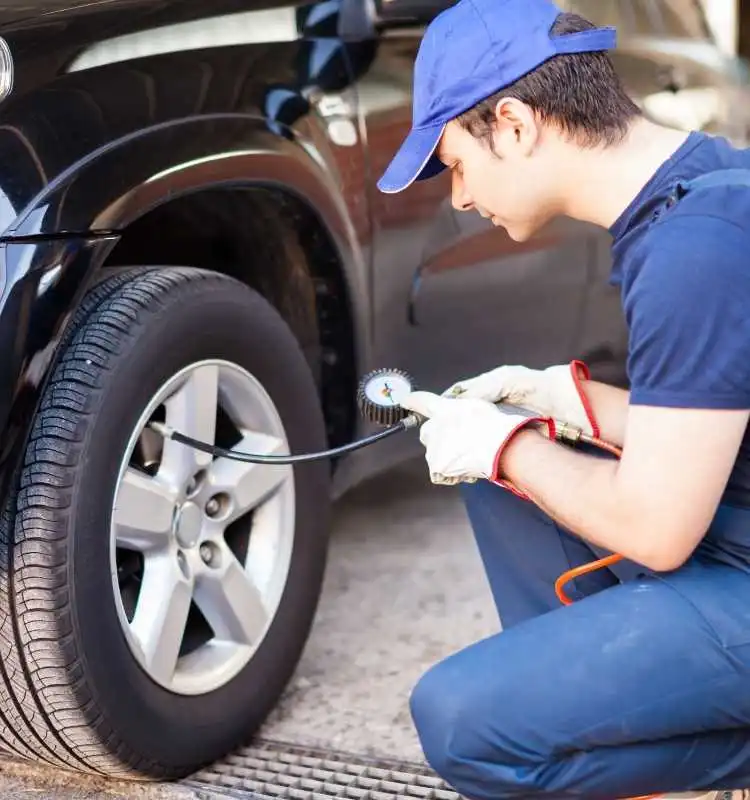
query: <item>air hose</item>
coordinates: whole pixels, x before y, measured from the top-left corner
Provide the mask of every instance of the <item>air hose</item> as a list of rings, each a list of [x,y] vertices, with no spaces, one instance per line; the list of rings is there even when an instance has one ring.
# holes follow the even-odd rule
[[[163,422],[153,421],[148,425],[161,436],[205,453],[241,462],[264,464],[292,464],[331,459],[360,449],[399,433],[419,426],[424,420],[419,414],[409,412],[399,406],[399,400],[414,390],[415,384],[407,372],[396,369],[379,369],[365,375],[360,382],[357,393],[357,402],[360,412],[364,418],[386,429],[351,443],[331,449],[314,453],[273,455],[249,453],[218,447],[192,438],[180,432]],[[578,428],[562,423],[556,423],[556,439],[573,446],[583,444],[604,450],[619,458],[622,452],[619,448],[599,438],[587,435]],[[556,594],[562,605],[570,605],[573,601],[565,593],[563,587],[572,580],[590,572],[605,568],[621,560],[622,556],[615,554],[570,570],[562,574],[555,583]],[[499,403],[498,409],[505,411],[534,417],[534,412],[515,406]]]
[[[400,421],[385,430],[346,445],[324,451],[294,455],[269,455],[248,453],[217,447],[187,436],[160,422],[151,422],[149,426],[166,439],[170,439],[200,451],[219,457],[223,457],[240,462],[264,464],[292,464],[331,459],[359,449],[406,430],[413,426],[405,421]]]

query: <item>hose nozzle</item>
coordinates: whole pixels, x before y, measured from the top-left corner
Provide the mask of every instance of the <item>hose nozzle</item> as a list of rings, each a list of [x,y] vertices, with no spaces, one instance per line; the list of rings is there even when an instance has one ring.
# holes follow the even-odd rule
[[[164,423],[156,421],[152,421],[147,425],[149,427],[165,439],[172,439],[175,431],[172,427]]]

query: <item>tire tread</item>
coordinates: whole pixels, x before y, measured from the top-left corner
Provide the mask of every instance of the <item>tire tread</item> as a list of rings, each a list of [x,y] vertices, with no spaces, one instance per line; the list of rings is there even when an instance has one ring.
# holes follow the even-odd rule
[[[59,767],[120,777],[160,777],[159,765],[127,748],[105,722],[86,679],[85,670],[76,649],[69,603],[66,531],[78,452],[92,407],[92,393],[102,390],[102,380],[113,358],[117,357],[143,310],[159,302],[158,295],[188,280],[228,280],[195,268],[173,268],[168,272],[145,268],[113,276],[93,290],[77,314],[32,427],[17,492],[5,508],[0,534],[0,556],[11,570],[4,570],[0,584],[0,719],[0,742],[18,756],[40,760]]]

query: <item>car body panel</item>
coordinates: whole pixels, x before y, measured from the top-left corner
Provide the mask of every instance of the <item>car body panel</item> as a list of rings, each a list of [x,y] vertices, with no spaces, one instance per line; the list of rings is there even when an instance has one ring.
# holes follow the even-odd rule
[[[364,189],[365,142],[357,126],[351,74],[368,50],[355,36],[360,22],[346,1],[303,5],[233,2],[134,2],[123,0],[81,7],[16,23],[0,12],[0,27],[14,59],[14,89],[0,107],[0,229],[5,247],[4,292],[0,301],[0,329],[8,332],[0,342],[14,353],[4,364],[6,397],[0,400],[0,430],[9,449],[8,420],[28,429],[65,323],[116,242],[116,233],[157,205],[210,186],[265,186],[282,189],[312,208],[334,245],[344,270],[355,327],[356,348],[366,348],[371,324],[369,309],[369,216]],[[62,240],[82,258],[91,258],[86,270],[58,257]],[[57,276],[41,300],[32,287],[52,271]],[[203,29],[187,42],[182,25],[198,21]],[[142,39],[110,49],[112,38],[135,34]],[[159,53],[137,55],[146,41],[154,42]],[[75,277],[83,282],[72,295],[61,292]],[[101,45],[116,58],[103,64]],[[179,31],[165,48],[171,25]],[[93,233],[97,248],[84,246]],[[349,31],[350,45],[339,33]]]
[[[138,56],[143,48],[135,44],[116,46],[117,37],[100,39],[105,34],[123,31],[104,20],[120,5],[119,15],[142,37],[152,36],[157,44],[167,38],[179,41],[178,35],[167,33],[169,26],[139,27],[138,4],[124,1],[104,3],[100,10],[58,21],[53,32],[48,32],[41,18],[38,28],[3,31],[15,60],[16,82],[11,97],[0,106],[0,154],[5,155],[0,184],[5,199],[0,206],[0,229],[7,235],[15,233],[30,204],[46,201],[41,193],[52,181],[73,185],[76,172],[120,145],[132,147],[122,158],[139,159],[138,139],[173,124],[175,140],[165,144],[183,147],[197,132],[178,127],[203,118],[205,133],[197,133],[202,143],[193,146],[196,158],[222,153],[230,138],[234,147],[245,143],[235,121],[228,133],[221,131],[222,117],[241,116],[255,121],[279,139],[294,138],[310,150],[324,146],[328,152],[311,153],[331,178],[336,164],[335,142],[325,134],[326,121],[317,109],[321,98],[349,86],[349,66],[341,40],[320,34],[314,27],[326,29],[325,18],[307,30],[301,18],[306,7],[287,6],[240,13],[241,21],[250,31],[225,46],[222,28],[236,21],[239,3],[140,3],[160,20],[170,5],[179,19],[185,16],[185,6],[204,9],[197,21],[206,27],[209,34],[168,53],[158,46],[154,55]],[[57,49],[37,65],[25,52],[24,42],[32,37],[40,47],[50,37]],[[167,149],[144,156],[154,171],[169,169],[180,155]],[[109,64],[99,55],[91,65],[87,54],[112,47]],[[38,231],[44,233],[68,228],[65,217]],[[345,145],[362,160],[362,143],[356,138]],[[165,145],[164,138],[140,145],[143,151]],[[86,221],[85,216],[71,224],[81,228],[93,224],[94,217]],[[275,41],[270,15],[279,15]],[[225,21],[221,5],[235,10]],[[286,131],[287,120],[298,128]],[[128,183],[126,178],[118,175],[118,183]],[[335,25],[341,15],[334,8]],[[178,30],[186,23],[176,22],[173,27]],[[212,147],[211,133],[218,139]]]

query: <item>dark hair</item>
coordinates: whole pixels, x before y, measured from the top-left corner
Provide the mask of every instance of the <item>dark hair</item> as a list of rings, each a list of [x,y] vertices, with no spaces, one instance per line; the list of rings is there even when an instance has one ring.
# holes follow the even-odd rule
[[[458,123],[476,137],[491,141],[497,103],[503,97],[515,98],[527,105],[540,116],[542,121],[556,125],[582,147],[608,146],[620,143],[628,131],[630,122],[641,114],[640,109],[627,94],[608,54],[603,52],[558,55],[554,57],[510,86],[503,89],[459,116]],[[590,21],[576,14],[561,13],[551,29],[552,36],[574,33],[595,27]]]

